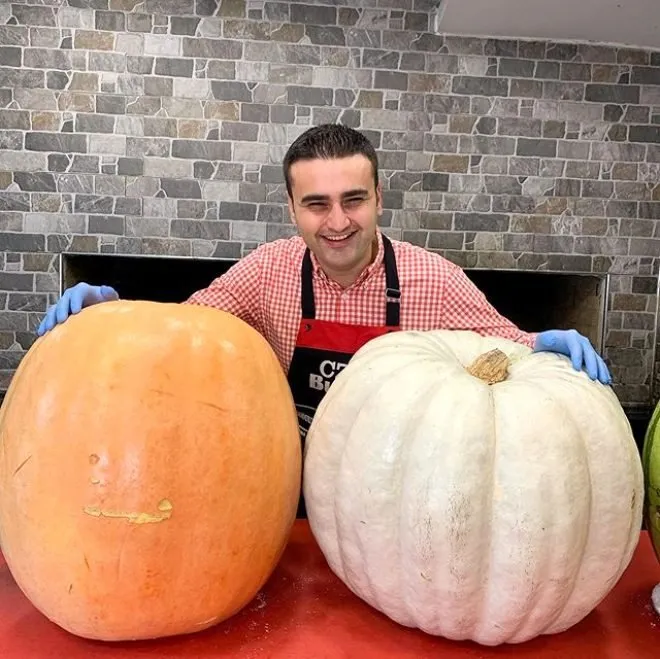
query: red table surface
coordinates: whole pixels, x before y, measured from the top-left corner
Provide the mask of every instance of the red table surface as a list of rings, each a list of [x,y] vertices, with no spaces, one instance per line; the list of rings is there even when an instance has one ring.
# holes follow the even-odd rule
[[[113,644],[85,640],[69,634],[44,618],[20,592],[0,554],[0,658],[8,659],[104,657],[110,659],[157,659],[281,658],[294,659],[397,658],[486,659],[490,657],[609,659],[658,659],[660,655],[660,618],[650,606],[651,589],[660,579],[660,571],[647,534],[643,531],[632,563],[620,581],[600,606],[578,625],[561,634],[537,638],[524,644],[489,648],[469,642],[454,642],[400,626],[367,605],[349,591],[329,569],[305,521],[296,521],[286,553],[271,578],[254,600],[233,618],[203,632],[166,639]]]

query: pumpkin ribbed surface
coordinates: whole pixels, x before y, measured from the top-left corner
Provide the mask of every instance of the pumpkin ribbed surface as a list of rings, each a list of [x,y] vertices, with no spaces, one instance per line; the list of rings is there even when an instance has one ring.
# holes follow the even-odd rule
[[[296,414],[287,381],[270,346],[256,331],[234,316],[202,306],[118,301],[90,307],[38,340],[20,363],[0,412],[0,545],[14,578],[33,604],[53,621],[77,635],[106,640],[149,638],[199,631],[229,617],[251,600],[272,572],[286,544],[295,517],[300,485],[301,453]]]
[[[452,639],[470,639],[485,645],[522,642],[542,634],[560,632],[579,622],[607,595],[629,563],[639,538],[643,500],[642,463],[628,422],[613,391],[574,370],[567,359],[551,353],[538,353],[513,342],[460,331],[396,332],[369,342],[358,352],[330,388],[320,406],[306,440],[304,486],[309,522],[329,565],[354,593],[398,623]],[[496,359],[480,366],[489,384],[467,370],[492,349],[505,354],[509,365],[503,381],[496,381],[501,363]]]

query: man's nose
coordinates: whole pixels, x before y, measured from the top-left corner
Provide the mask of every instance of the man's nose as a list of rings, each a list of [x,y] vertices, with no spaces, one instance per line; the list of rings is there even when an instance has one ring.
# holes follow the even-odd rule
[[[350,219],[341,204],[336,203],[331,206],[326,221],[327,227],[333,231],[339,233],[341,232],[350,226]]]

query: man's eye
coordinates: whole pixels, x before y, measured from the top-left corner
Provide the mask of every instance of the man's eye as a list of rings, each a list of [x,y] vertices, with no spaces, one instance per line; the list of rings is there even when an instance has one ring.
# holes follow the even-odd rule
[[[364,200],[363,198],[353,198],[345,201],[345,205],[349,207],[355,207],[361,204]]]

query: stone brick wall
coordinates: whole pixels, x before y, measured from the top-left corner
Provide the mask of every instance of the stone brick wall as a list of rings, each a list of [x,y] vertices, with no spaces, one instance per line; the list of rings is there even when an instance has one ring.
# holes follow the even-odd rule
[[[610,273],[605,354],[617,379],[617,392],[624,403],[644,405],[652,402],[660,240],[660,53],[601,46],[466,38],[433,34],[433,0],[385,0],[301,3],[248,0],[29,0],[0,3],[0,389],[5,389],[49,303],[57,299],[60,253],[71,252],[239,257],[259,243],[291,234],[279,164],[288,144],[309,125],[336,120],[364,130],[380,150],[386,209],[382,223],[388,233],[437,251],[465,267]]]

